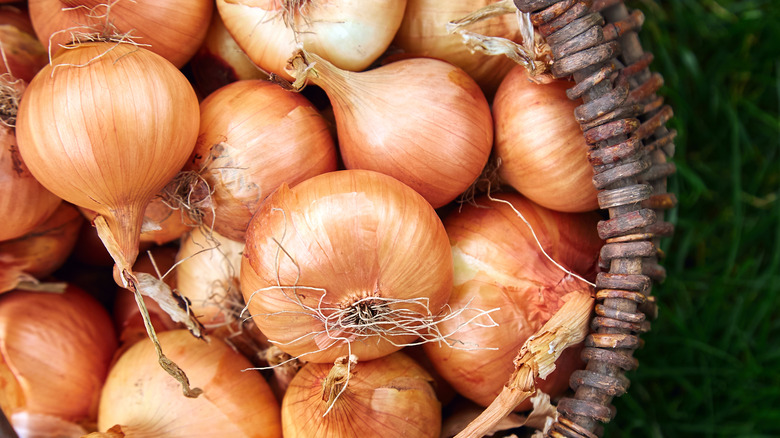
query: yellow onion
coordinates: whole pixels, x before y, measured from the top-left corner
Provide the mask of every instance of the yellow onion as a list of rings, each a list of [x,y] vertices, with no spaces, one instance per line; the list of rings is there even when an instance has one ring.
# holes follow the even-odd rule
[[[105,220],[108,230],[116,244],[112,255],[120,271],[129,270],[136,258],[144,210],[149,202],[179,171],[192,151],[196,140],[199,114],[197,97],[183,74],[165,59],[145,49],[122,43],[99,42],[82,44],[62,52],[30,82],[20,105],[17,126],[19,149],[31,173],[49,190],[75,205],[92,210]],[[101,235],[102,242],[107,243],[106,235]]]
[[[285,71],[285,65],[299,44],[307,50],[318,54],[341,68],[353,71],[363,71],[388,48],[401,22],[407,0],[295,0],[291,1],[269,0],[217,0],[217,7],[225,25],[237,42],[254,62],[265,71],[290,78]]]
[[[573,85],[564,79],[545,84],[530,82],[525,67],[517,66],[506,77],[497,91],[492,107],[495,126],[495,152],[500,159],[499,177],[525,196],[542,206],[563,212],[582,212],[598,209],[597,191],[592,182],[593,170],[587,158],[588,148],[579,125],[573,115],[580,102],[569,100],[564,91]]]
[[[20,291],[9,292],[0,297],[0,406],[15,428],[18,419],[20,427],[28,431],[22,436],[61,436],[49,428],[59,426],[72,430],[82,427],[87,431],[95,422],[101,389],[117,344],[111,320],[105,309],[93,297],[71,284],[63,294]]]
[[[205,36],[213,10],[213,0],[28,0],[29,10],[33,25],[40,41],[47,47],[53,56],[64,46],[76,41],[87,41],[91,38],[114,38],[131,37],[136,43],[144,45],[153,52],[165,58],[178,68],[183,66],[199,48]]]
[[[393,42],[408,54],[419,56],[428,56],[443,59],[460,67],[479,83],[487,96],[492,97],[504,76],[517,64],[506,56],[496,56],[478,52],[473,52],[464,44],[461,35],[448,32],[447,24],[463,17],[482,7],[495,3],[495,0],[451,0],[447,1],[425,0],[408,0],[404,18]],[[522,38],[515,14],[506,14],[485,19],[468,26],[468,30],[481,35],[506,38],[519,43]]]
[[[0,242],[0,293],[19,288],[36,290],[41,288],[46,289],[46,285],[39,282],[62,266],[70,255],[74,248],[82,225],[85,221],[79,211],[69,203],[60,203],[59,208],[42,224],[27,234],[16,239]]]
[[[293,185],[312,176],[336,169],[337,154],[334,142],[325,120],[308,100],[301,95],[284,90],[277,84],[260,80],[246,80],[230,84],[214,92],[201,103],[200,135],[187,168],[199,176],[187,191],[187,197],[194,198],[190,193],[209,192],[210,198],[196,206],[204,216],[202,223],[230,240],[243,241],[246,228],[259,203],[283,182]],[[204,182],[207,188],[199,187]]]
[[[253,63],[227,30],[219,14],[214,12],[203,44],[191,59],[189,63],[197,89],[203,96],[207,96],[218,88],[239,80],[268,79],[268,74]]]
[[[328,95],[333,105],[341,154],[346,168],[373,170],[395,177],[419,192],[436,208],[446,205],[467,189],[480,174],[488,159],[493,141],[492,119],[487,101],[479,86],[461,69],[444,61],[428,58],[403,59],[369,71],[355,73],[341,70],[316,55],[301,52],[292,61],[298,81],[307,80],[321,87]]]
[[[16,6],[3,4],[0,8],[0,48],[2,55],[0,59],[0,74],[8,73],[10,76],[29,82],[40,69],[48,63],[48,56],[46,50],[37,38],[27,11]]]
[[[250,313],[258,327],[270,340],[290,355],[312,362],[330,362],[351,352],[364,361],[389,354],[429,333],[451,290],[452,262],[446,233],[435,211],[419,194],[395,179],[375,172],[359,170],[343,170],[313,177],[292,188],[283,185],[262,204],[250,223],[241,269],[241,288]]]
[[[292,380],[282,403],[282,423],[285,438],[305,437],[342,438],[438,437],[441,424],[441,408],[432,386],[432,378],[424,369],[403,353],[397,352],[387,356],[366,362],[339,358],[332,364],[309,363],[302,368]]]
[[[191,438],[202,437],[281,437],[280,411],[278,403],[268,385],[259,372],[246,369],[252,366],[247,359],[235,352],[219,339],[211,339],[207,342],[193,338],[186,330],[171,330],[159,334],[160,342],[171,358],[187,370],[191,381],[203,390],[203,395],[197,398],[183,398],[179,387],[155,362],[156,354],[152,343],[147,340],[138,342],[120,357],[110,371],[102,391],[98,416],[98,430],[105,432],[112,428],[117,435],[104,436]]]
[[[0,241],[13,239],[26,235],[49,218],[61,203],[61,198],[50,192],[33,176],[19,152],[14,126],[16,122],[18,101],[25,89],[24,81],[14,79],[7,74],[2,74],[0,78],[0,215],[3,219],[3,227],[0,227]]]
[[[584,280],[592,281],[596,274],[601,241],[596,233],[597,213],[561,213],[541,207],[516,194],[505,194],[491,199],[484,196],[476,199],[477,206],[470,205],[449,214],[444,221],[450,239],[455,269],[454,285],[449,305],[455,310],[468,306],[483,309],[497,309],[489,315],[499,326],[472,324],[462,327],[454,337],[459,342],[454,348],[446,344],[427,344],[423,346],[437,370],[460,394],[483,406],[490,404],[507,382],[514,369],[513,361],[523,343],[543,325],[563,304],[564,297],[571,292],[592,291],[592,286]],[[569,349],[558,359],[556,372],[537,385],[541,390],[554,396],[568,388],[568,374],[581,366],[577,349]],[[440,331],[455,330],[471,315],[463,312],[459,317],[440,322]],[[529,402],[518,407],[524,409],[531,407]],[[518,213],[527,220],[527,225]]]

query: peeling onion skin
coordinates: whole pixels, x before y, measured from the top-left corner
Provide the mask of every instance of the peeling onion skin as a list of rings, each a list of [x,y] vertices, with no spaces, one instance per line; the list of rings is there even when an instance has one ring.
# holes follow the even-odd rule
[[[282,424],[285,438],[311,437],[334,438],[392,438],[432,438],[439,437],[441,422],[441,407],[431,384],[433,380],[424,369],[403,353],[397,352],[388,356],[365,362],[358,362],[344,392],[337,398],[331,411],[323,417],[328,405],[323,399],[323,382],[333,365],[309,363],[298,372],[289,386],[282,403]]]
[[[0,352],[3,358],[0,367],[0,398],[0,405],[8,417],[15,413],[41,414],[56,417],[71,423],[95,422],[101,389],[118,342],[108,313],[97,300],[75,286],[69,285],[64,293],[58,294],[35,292],[15,291],[0,295]]]
[[[501,160],[499,171],[500,179],[539,205],[558,211],[569,212],[584,212],[599,209],[597,196],[598,192],[593,183],[593,169],[587,158],[589,148],[585,141],[580,127],[573,115],[578,103],[567,98],[565,91],[572,86],[567,80],[557,80],[548,84],[537,84],[530,81],[526,71],[522,66],[517,66],[507,74],[496,93],[492,109],[495,128],[495,153]]]
[[[207,342],[194,338],[187,330],[171,330],[159,334],[159,340],[167,356],[185,370],[192,384],[205,391],[197,398],[186,398],[182,395],[180,385],[157,364],[154,348],[148,339],[140,341],[122,355],[111,370],[102,391],[98,420],[98,429],[103,432],[119,424],[125,437],[150,438],[163,436],[171,438],[240,437],[273,438],[281,437],[281,425],[279,405],[270,388],[259,372],[252,370],[242,371],[252,366],[247,359],[234,351],[221,340],[212,338]]]
[[[454,338],[478,348],[471,349],[454,349],[442,344],[427,344],[423,347],[437,370],[460,394],[483,406],[490,404],[499,393],[514,369],[513,360],[524,342],[552,316],[563,303],[562,298],[569,292],[592,289],[590,285],[567,274],[550,262],[542,253],[526,225],[509,206],[489,200],[484,196],[475,200],[480,207],[469,205],[448,215],[444,221],[451,242],[455,268],[455,283],[449,304],[455,310],[467,305],[484,310],[499,309],[490,315],[499,326],[485,328],[472,324],[462,329]],[[602,242],[595,231],[599,216],[594,212],[573,214],[556,212],[537,205],[520,195],[508,193],[493,197],[511,202],[531,224],[546,252],[566,268],[593,282],[597,271],[598,256]],[[565,351],[556,363],[558,368],[550,377],[536,382],[544,392],[556,396],[568,387],[568,377],[572,371],[582,367],[577,347]],[[448,330],[463,322],[461,317],[440,324],[440,330]],[[530,409],[529,401],[519,406],[518,410]]]
[[[331,363],[337,358],[351,352],[365,361],[389,354],[418,338],[414,333],[396,334],[390,337],[396,345],[374,334],[345,341],[334,341],[324,332],[325,324],[291,298],[292,287],[275,287],[297,285],[318,289],[299,290],[299,298],[307,307],[323,309],[323,315],[335,315],[338,309],[354,309],[353,303],[362,298],[426,300],[427,308],[417,303],[393,303],[390,308],[438,314],[450,293],[452,281],[452,261],[446,233],[434,209],[417,193],[393,178],[375,172],[360,170],[344,170],[316,176],[291,189],[284,185],[268,198],[258,211],[249,226],[241,269],[241,289],[250,314],[261,331],[288,354],[307,361]],[[338,324],[329,331],[335,336],[347,336],[339,333]],[[253,296],[254,291],[267,288]],[[280,243],[286,253],[280,253]]]
[[[86,26],[96,26],[102,30],[105,19],[90,19],[87,14],[101,15],[106,13],[105,4],[112,3],[108,18],[119,35],[129,33],[135,41],[168,60],[178,68],[184,66],[199,48],[205,37],[214,8],[213,0],[123,0],[106,2],[106,0],[28,0],[30,15],[37,35],[44,47],[51,47],[51,55],[54,56],[62,50],[61,46],[73,43],[72,32],[95,32]]]
[[[245,80],[229,84],[212,93],[200,104],[201,118],[198,140],[186,169],[198,172],[208,185],[211,192],[211,208],[204,208],[204,224],[226,238],[236,241],[243,241],[248,223],[262,201],[282,183],[293,185],[313,176],[337,169],[336,146],[327,124],[314,105],[301,95],[287,91],[276,84],[261,80]]]

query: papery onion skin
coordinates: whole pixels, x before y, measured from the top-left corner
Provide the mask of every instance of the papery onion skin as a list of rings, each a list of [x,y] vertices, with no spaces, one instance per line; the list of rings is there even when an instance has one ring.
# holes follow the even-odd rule
[[[41,225],[26,235],[16,239],[0,242],[0,293],[9,291],[17,287],[20,280],[43,279],[54,272],[63,265],[75,247],[84,219],[80,212],[73,205],[61,202],[59,208]]]
[[[29,15],[26,11],[15,6],[3,5],[0,9],[0,43],[4,55],[0,59],[0,74],[8,73],[13,77],[27,82],[31,81],[35,74],[48,63],[48,56],[45,49],[35,34]]]
[[[362,438],[375,437],[379,438],[400,437],[408,438],[427,437],[438,437],[441,425],[441,408],[431,384],[433,380],[427,372],[401,351],[370,361],[357,363],[344,391],[335,401],[332,410],[324,415],[329,405],[323,399],[323,383],[333,365],[312,363],[305,365],[292,380],[282,403],[282,423],[285,437]]]
[[[28,0],[31,19],[39,39],[45,47],[49,47],[52,56],[62,50],[61,46],[74,42],[74,33],[91,33],[108,31],[108,35],[102,34],[99,37],[117,37],[127,35],[134,37],[134,41],[167,59],[178,68],[183,67],[198,49],[205,37],[214,8],[212,0],[122,0],[106,2],[105,0]],[[110,26],[106,27],[106,22],[110,22]],[[97,18],[89,18],[92,14]],[[110,3],[110,8],[105,7]],[[108,13],[108,17],[102,16]]]
[[[122,43],[84,43],[60,54],[32,80],[21,102],[17,122],[17,134],[20,152],[32,174],[50,191],[75,205],[93,210],[106,220],[128,265],[132,265],[136,257],[144,209],[149,202],[181,169],[192,151],[197,137],[199,111],[197,97],[184,75],[165,59],[145,49]]]
[[[478,52],[472,53],[458,33],[448,33],[447,23],[459,19],[480,8],[492,4],[496,0],[450,0],[445,2],[434,0],[408,0],[404,18],[392,43],[411,55],[435,57],[448,61],[460,67],[479,83],[488,98],[492,98],[502,79],[517,64],[504,55],[493,56]],[[472,24],[467,27],[468,31],[487,36],[501,37],[518,42],[522,41],[516,15],[506,14]]]
[[[100,393],[113,354],[117,346],[115,333],[108,313],[94,298],[75,286],[69,285],[64,294],[16,291],[0,295],[0,349],[5,367],[0,362],[0,373],[14,378],[7,380],[1,379],[0,404],[7,417],[16,412],[25,412],[55,416],[69,422],[86,422],[95,421]],[[20,397],[9,400],[9,395],[15,394]],[[18,391],[13,390],[15,384]]]
[[[250,3],[230,0],[217,0],[217,8],[227,28],[241,47],[256,64],[266,71],[291,79],[285,68],[287,62],[297,47],[296,37],[306,50],[317,53],[341,68],[352,71],[363,71],[388,48],[401,22],[407,0],[307,0],[289,3],[299,11],[289,15],[279,1],[273,0],[254,1]],[[285,24],[285,19],[293,22],[296,32]]]
[[[210,339],[208,343],[195,338],[185,330],[171,330],[159,334],[160,343],[168,356],[185,370],[193,385],[203,389],[203,395],[197,398],[182,397],[180,385],[156,364],[156,354],[150,340],[139,341],[118,360],[111,370],[102,391],[98,420],[98,430],[105,431],[118,424],[127,437],[248,437],[267,438],[282,437],[279,406],[268,385],[259,372],[245,369],[252,367],[249,361],[218,339]]]
[[[316,73],[307,75],[311,82],[323,88],[332,101],[337,127],[340,152],[346,168],[372,170],[393,176],[419,192],[436,208],[446,205],[467,189],[481,173],[489,157],[493,140],[493,122],[487,100],[478,85],[461,69],[444,61],[428,58],[403,59],[366,72],[354,73],[337,70],[312,55],[306,55]]]
[[[540,205],[559,211],[570,212],[582,212],[599,209],[597,191],[593,184],[593,169],[587,158],[588,148],[579,125],[574,117],[574,111],[578,103],[567,98],[565,90],[573,86],[568,81],[558,80],[548,84],[537,84],[530,81],[524,67],[516,66],[505,78],[496,94],[492,109],[495,126],[495,153],[500,159],[499,177],[518,191]]]
[[[444,344],[425,344],[424,348],[439,373],[462,395],[483,406],[490,404],[507,382],[514,368],[513,360],[527,338],[543,325],[563,303],[562,299],[569,292],[592,289],[590,285],[568,274],[555,265],[544,255],[525,224],[509,206],[482,196],[460,211],[454,211],[443,220],[450,238],[455,268],[455,282],[449,305],[455,310],[467,306],[484,310],[497,309],[489,314],[498,327],[481,327],[474,323],[462,328],[453,338],[464,343],[461,348],[451,348]],[[537,205],[517,194],[509,193],[494,197],[510,202],[529,222],[548,255],[567,269],[592,281],[597,271],[598,257],[602,242],[595,231],[599,216],[595,212],[573,214],[556,212]],[[569,349],[558,359],[556,372],[545,380],[538,381],[539,388],[554,396],[568,387],[568,376],[573,370],[581,367],[577,349]],[[471,315],[464,313],[459,317],[439,324],[440,330],[451,330]],[[521,405],[519,409],[531,408],[529,402]],[[479,322],[488,323],[482,316]]]
[[[314,362],[330,362],[349,353],[357,355],[361,360],[370,360],[396,351],[418,337],[413,333],[388,335],[389,341],[375,334],[346,342],[333,340],[325,332],[325,325],[312,311],[302,308],[294,296],[293,285],[316,289],[298,289],[298,300],[332,318],[338,309],[354,310],[356,300],[372,297],[381,300],[418,300],[413,303],[392,302],[386,309],[407,309],[411,312],[438,314],[449,295],[452,278],[451,256],[445,231],[435,211],[421,196],[395,179],[375,172],[359,170],[344,170],[312,177],[290,190],[285,184],[262,204],[249,226],[241,271],[241,287],[249,312],[260,329],[269,339],[290,355]],[[334,336],[350,336],[339,331],[338,324],[328,332]]]
[[[209,186],[212,208],[203,208],[204,224],[223,236],[234,241],[243,241],[247,225],[262,200],[282,183],[293,185],[307,178],[337,169],[337,156],[336,147],[325,120],[308,100],[299,94],[290,92],[271,82],[259,80],[237,81],[217,90],[201,103],[200,134],[187,169],[196,171]]]

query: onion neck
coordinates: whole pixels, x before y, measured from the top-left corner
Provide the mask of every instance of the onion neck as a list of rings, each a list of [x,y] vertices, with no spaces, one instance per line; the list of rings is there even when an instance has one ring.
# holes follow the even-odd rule
[[[132,273],[132,268],[138,255],[141,229],[143,221],[143,209],[135,205],[126,205],[114,210],[110,210],[107,214],[99,213],[93,222],[97,230],[98,235],[114,261],[119,275],[115,280],[122,287],[127,288],[124,272]]]
[[[322,57],[314,53],[307,52],[300,48],[289,61],[287,71],[295,80],[292,86],[295,90],[300,90],[304,87],[306,83],[310,82],[320,87],[334,100],[342,100],[351,93],[350,76],[353,73],[339,68]]]

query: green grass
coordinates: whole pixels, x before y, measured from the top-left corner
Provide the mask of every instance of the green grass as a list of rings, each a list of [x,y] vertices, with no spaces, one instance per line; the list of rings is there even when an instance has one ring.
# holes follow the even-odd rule
[[[645,437],[722,436],[759,437],[780,436],[780,216],[780,5],[779,1],[646,0],[628,2],[645,13],[646,21],[640,36],[644,48],[656,56],[651,68],[665,76],[665,86],[661,92],[676,112],[669,126],[679,131],[675,161],[679,172],[670,182],[670,190],[678,194],[679,206],[667,216],[676,224],[675,236],[664,243],[668,279],[654,288],[661,312],[650,333],[642,335],[647,345],[636,353],[640,368],[628,375],[633,381],[628,393],[614,401],[619,414],[606,428],[605,437]]]

